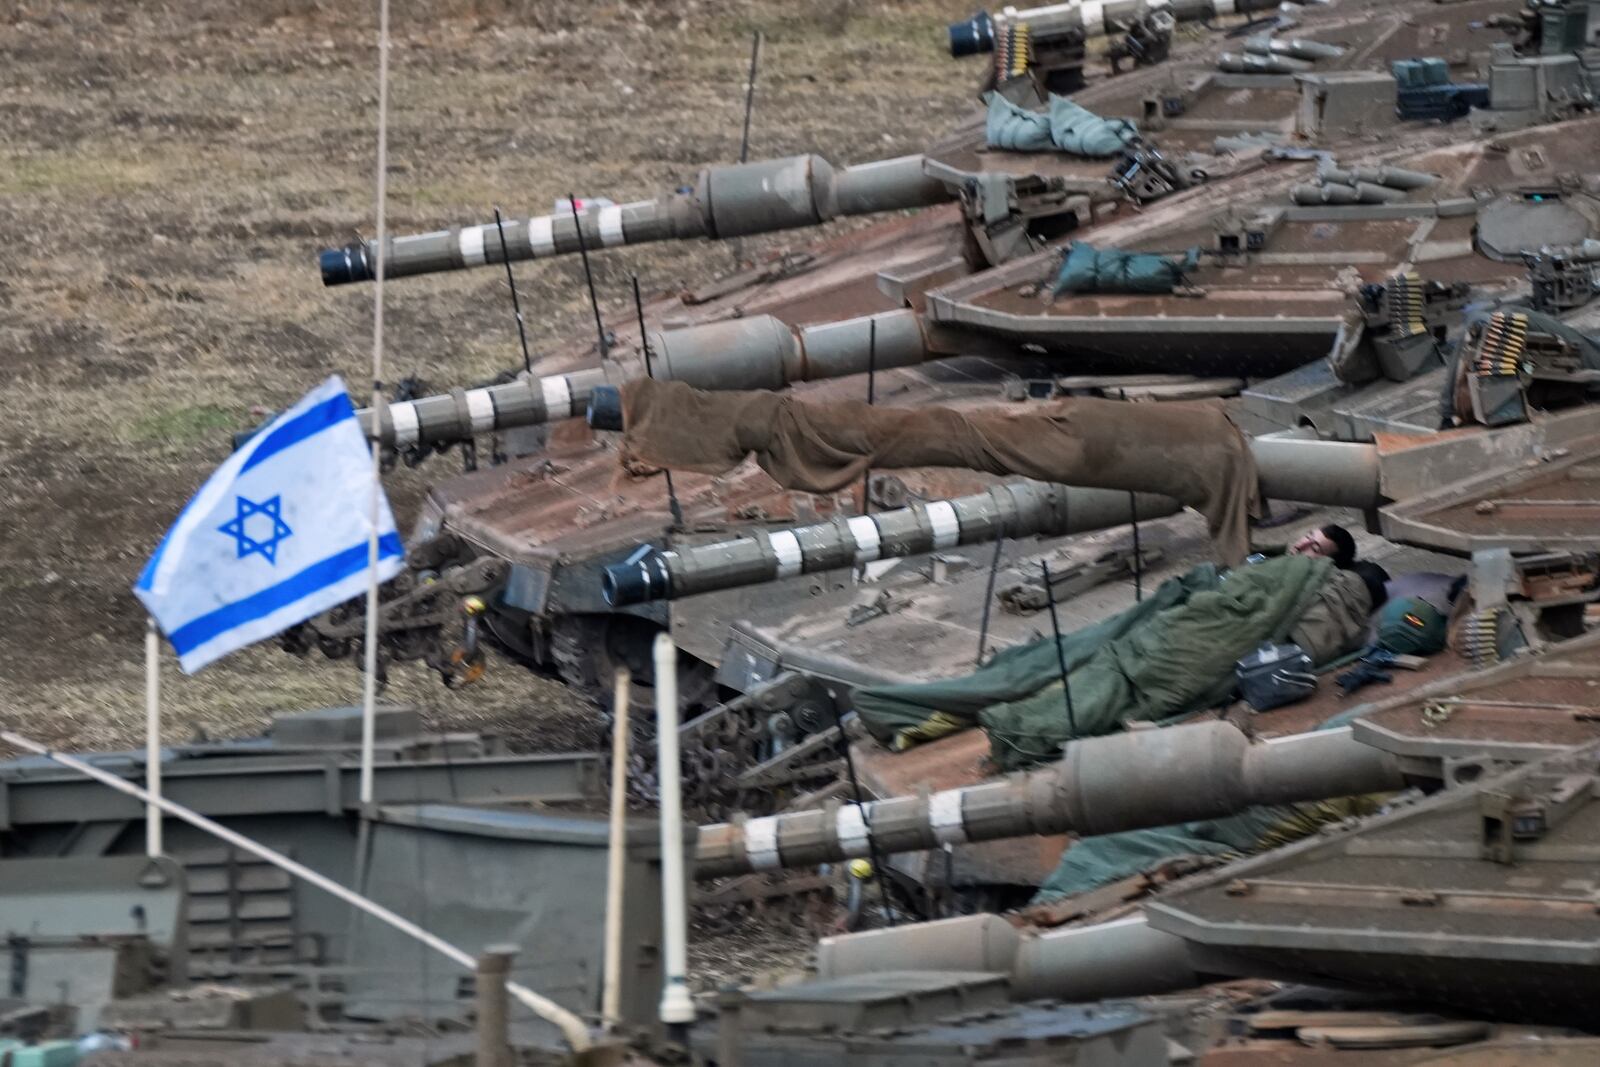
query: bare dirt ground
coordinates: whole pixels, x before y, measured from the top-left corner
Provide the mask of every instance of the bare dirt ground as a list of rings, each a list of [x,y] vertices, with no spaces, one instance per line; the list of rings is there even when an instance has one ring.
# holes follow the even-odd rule
[[[372,287],[324,290],[314,263],[315,250],[372,231],[376,104],[375,6],[299,0],[183,0],[135,5],[0,0],[0,357],[6,414],[0,430],[0,722],[59,745],[129,745],[142,737],[140,611],[128,587],[165,527],[226,450],[228,436],[336,371],[354,384],[368,380]],[[689,181],[701,164],[737,158],[750,32],[767,32],[753,136],[755,156],[815,151],[845,162],[910,152],[970,106],[974,73],[941,53],[943,24],[966,11],[961,2],[655,2],[559,4],[521,0],[395,3],[390,132],[389,225],[400,234],[492,217],[493,204],[519,216],[539,212],[568,190],[629,200]],[[415,374],[441,388],[478,381],[520,361],[503,276],[487,271],[397,282],[387,290],[387,379]],[[173,734],[256,732],[272,710],[356,701],[360,682],[350,664],[292,660],[270,645],[236,655],[188,679],[169,661],[165,701]],[[451,725],[502,729],[522,744],[552,749],[589,743],[591,716],[560,687],[498,662],[482,686],[451,694],[419,665],[395,668],[388,699],[416,703]],[[612,252],[595,258],[601,302],[621,310],[631,269],[659,288],[728,267],[728,251],[705,244]],[[576,262],[523,267],[519,281],[536,350],[586,327],[581,269]],[[401,520],[414,509],[425,476],[457,469],[449,456],[389,483]]]
[[[365,383],[370,352],[372,288],[323,289],[313,260],[317,249],[372,232],[376,105],[375,5],[312,0],[176,0],[138,4],[0,0],[0,446],[0,724],[54,745],[104,748],[142,741],[141,611],[128,588],[164,529],[226,451],[229,436],[333,373]],[[970,108],[976,72],[943,54],[943,25],[969,12],[969,0],[589,2],[435,0],[394,4],[388,224],[397,234],[489,219],[496,203],[516,217],[540,212],[567,191],[629,200],[689,182],[701,164],[737,159],[750,32],[766,31],[752,142],[752,157],[814,151],[843,163],[912,152]],[[387,290],[387,379],[416,375],[439,388],[477,382],[520,362],[503,276],[487,271],[397,282]],[[256,734],[276,710],[357,702],[361,679],[351,664],[292,659],[267,643],[185,678],[165,659],[167,736]],[[419,665],[394,667],[386,699],[421,706],[435,725],[500,732],[521,748],[589,748],[598,737],[595,714],[563,688],[499,659],[479,686],[452,693]],[[705,244],[620,250],[595,258],[601,303],[620,313],[630,270],[658,289],[728,269],[728,250]],[[581,269],[576,261],[521,267],[519,282],[535,351],[588,329]],[[704,944],[696,962],[710,980],[793,958],[796,941],[783,932]],[[448,456],[390,478],[389,492],[404,525],[429,477],[459,469]],[[804,245],[805,234],[766,239]]]

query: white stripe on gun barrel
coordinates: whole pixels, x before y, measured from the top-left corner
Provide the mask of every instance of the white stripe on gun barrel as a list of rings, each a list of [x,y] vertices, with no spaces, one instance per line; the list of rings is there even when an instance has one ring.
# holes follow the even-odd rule
[[[477,266],[486,263],[484,228],[477,226],[465,226],[459,232],[458,245],[464,266]]]
[[[555,250],[552,219],[549,215],[529,218],[528,233],[531,255],[535,257],[551,256]]]
[[[768,870],[777,868],[782,864],[778,846],[778,824],[775,815],[748,820],[744,826],[744,837],[746,856],[753,870]]]
[[[493,428],[495,423],[495,409],[491,393],[486,387],[467,391],[465,396],[471,423],[471,432],[477,434],[485,432]]]
[[[542,394],[548,417],[568,417],[572,413],[571,391],[565,376],[554,376],[541,379]]]
[[[625,239],[623,230],[622,207],[618,206],[601,207],[599,214],[599,232],[602,246],[609,247],[623,244]]]
[[[796,535],[790,531],[780,531],[770,534],[769,540],[777,560],[777,577],[784,578],[800,574],[802,569],[802,552]]]
[[[881,554],[881,537],[876,521],[868,516],[858,516],[848,519],[848,527],[855,542],[856,550],[854,559],[857,564],[877,560]]]
[[[410,401],[391,405],[388,408],[394,430],[394,447],[407,447],[417,442],[420,435],[419,419],[414,405]]]
[[[933,549],[938,550],[956,546],[960,541],[960,527],[958,517],[952,505],[946,501],[935,501],[926,505],[926,512],[933,532]]]

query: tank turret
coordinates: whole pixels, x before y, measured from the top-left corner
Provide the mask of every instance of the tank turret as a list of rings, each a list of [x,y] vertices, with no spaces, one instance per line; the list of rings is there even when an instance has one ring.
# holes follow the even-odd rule
[[[1015,315],[1000,323],[947,321],[923,311],[904,308],[836,321],[793,326],[772,315],[757,315],[647,333],[651,377],[708,390],[780,390],[794,384],[890,370],[961,356],[1024,357],[1042,350],[1083,361],[1095,360],[1097,341],[1069,327],[1046,331],[1048,316],[1036,313],[1027,320],[1040,328],[1023,333],[1015,330]],[[390,403],[376,418],[365,408],[358,415],[386,448],[435,447],[475,436],[585,415],[597,388],[647,376],[642,353],[598,367]],[[1228,373],[1243,376],[1267,375],[1296,364],[1275,347],[1259,353],[1241,349],[1226,359]],[[1138,369],[1180,374],[1195,370],[1197,342],[1189,340],[1169,351],[1146,350]],[[1331,317],[1325,325],[1330,340],[1340,320]],[[1155,320],[1145,338],[1153,338],[1161,320]]]

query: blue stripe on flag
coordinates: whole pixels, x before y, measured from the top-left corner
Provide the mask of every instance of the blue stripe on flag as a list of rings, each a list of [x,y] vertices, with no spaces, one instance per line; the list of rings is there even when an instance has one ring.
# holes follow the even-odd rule
[[[329,427],[354,416],[354,409],[347,393],[341,391],[338,395],[320,403],[280,426],[264,438],[237,472],[242,474],[274,455]]]
[[[227,631],[275,611],[364,569],[368,563],[369,545],[363,543],[337,553],[307,567],[288,579],[201,616],[185,624],[169,635],[169,641],[180,656]],[[388,533],[379,539],[379,560],[404,554],[398,533]]]
[[[150,559],[134,584],[137,589],[151,589],[157,566],[167,546],[170,535],[170,529],[168,534],[164,535]]]

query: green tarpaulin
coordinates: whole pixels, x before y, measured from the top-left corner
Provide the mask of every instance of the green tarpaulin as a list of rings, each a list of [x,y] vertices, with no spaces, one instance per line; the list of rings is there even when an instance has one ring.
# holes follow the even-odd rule
[[[1037,152],[1051,150],[1054,146],[1051,136],[1049,116],[1027,110],[1012,103],[998,93],[989,93],[986,123],[986,142],[988,147],[1021,152]]]
[[[1051,139],[1058,148],[1071,154],[1094,158],[1103,158],[1116,155],[1125,145],[1137,139],[1138,131],[1133,122],[1123,119],[1105,119],[1064,97],[1052,95],[1049,101],[1049,126]]]
[[[1137,129],[1133,123],[1123,119],[1105,119],[1062,97],[1051,95],[1048,113],[1034,112],[1016,105],[998,93],[990,93],[987,98],[986,141],[988,147],[1021,152],[1038,152],[1056,149],[1072,154],[1092,158],[1104,158],[1116,155],[1125,145],[1137,139]]]
[[[1068,847],[1055,871],[1043,882],[1030,904],[1043,904],[1077,895],[1161,866],[1180,857],[1224,857],[1244,854],[1252,849],[1255,841],[1270,829],[1285,809],[1274,807],[1258,807],[1229,818],[1199,821],[1171,826],[1122,832],[1079,840]]]
[[[1152,253],[1132,253],[1114,249],[1098,249],[1086,242],[1072,242],[1051,290],[1057,296],[1069,293],[1171,293],[1197,267],[1200,251],[1192,247],[1180,256],[1168,256]]]
[[[1043,904],[1070,897],[1156,868],[1173,859],[1190,856],[1227,859],[1254,854],[1308,837],[1324,825],[1377,812],[1386,799],[1384,795],[1369,795],[1303,804],[1252,807],[1235,816],[1087,838],[1070,845],[1060,864],[1040,888],[1030,904]]]
[[[993,761],[1007,771],[1058,757],[1061,745],[1073,737],[1112,733],[1126,720],[1160,720],[1212,706],[1232,692],[1234,661],[1266,641],[1281,641],[1313,601],[1333,569],[1328,560],[1302,556],[1287,556],[1221,574],[1209,563],[1166,581],[1141,603],[1095,625],[1063,636],[1060,646],[1066,659],[1076,733],[1069,728],[1056,650],[1050,638],[1004,651],[972,674],[954,679],[862,689],[855,693],[854,706],[873,735],[897,749],[977,724],[989,733]]]

